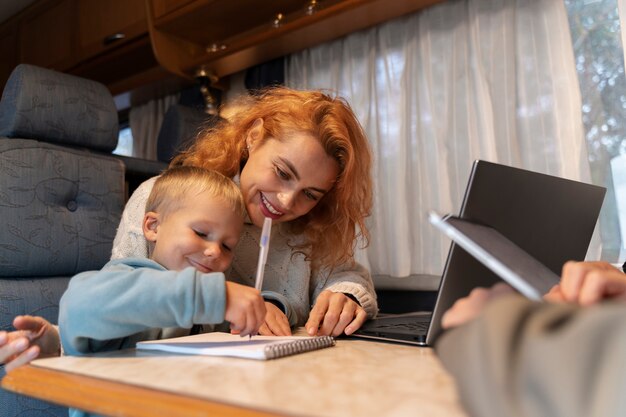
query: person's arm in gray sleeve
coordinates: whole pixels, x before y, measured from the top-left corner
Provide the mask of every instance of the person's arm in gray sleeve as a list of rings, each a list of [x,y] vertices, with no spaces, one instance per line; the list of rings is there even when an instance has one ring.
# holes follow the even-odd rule
[[[535,303],[518,296],[506,296],[491,302],[478,318],[460,327],[447,331],[437,341],[436,350],[443,363],[456,380],[461,398],[470,415],[484,417],[521,416],[558,416],[579,417],[598,416],[609,417],[626,415],[626,398],[623,394],[626,388],[626,304],[604,304],[588,308],[582,308],[564,304]]]

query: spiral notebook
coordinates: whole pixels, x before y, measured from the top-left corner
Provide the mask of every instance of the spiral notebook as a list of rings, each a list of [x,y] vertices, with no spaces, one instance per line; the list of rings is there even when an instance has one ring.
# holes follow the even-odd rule
[[[139,342],[135,347],[140,350],[155,350],[176,353],[195,355],[224,356],[262,360],[274,359],[329,347],[334,346],[335,342],[331,336],[258,336],[246,337],[220,332],[214,332],[174,338]]]

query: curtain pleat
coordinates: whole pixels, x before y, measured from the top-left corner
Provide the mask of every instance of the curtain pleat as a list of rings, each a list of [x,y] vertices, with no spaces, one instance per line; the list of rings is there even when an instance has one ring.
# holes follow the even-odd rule
[[[369,266],[372,273],[401,277],[417,274],[441,274],[450,242],[427,222],[427,211],[458,212],[473,160],[482,159],[581,181],[590,181],[581,114],[581,100],[564,2],[551,0],[520,1],[510,0],[450,0],[417,13],[290,56],[286,61],[286,84],[294,88],[331,89],[348,100],[366,131],[375,154],[374,175],[374,210],[369,222],[373,238],[368,249],[358,253],[358,260]]]
[[[166,96],[162,98],[152,100],[142,105],[132,107],[129,113],[129,123],[133,138],[133,156],[139,158],[157,160],[157,140],[159,131],[165,114],[171,105],[178,103],[179,98],[178,94]]]

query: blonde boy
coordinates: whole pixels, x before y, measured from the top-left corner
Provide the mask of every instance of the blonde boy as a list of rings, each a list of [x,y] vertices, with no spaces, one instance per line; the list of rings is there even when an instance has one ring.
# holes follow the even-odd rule
[[[196,167],[178,167],[166,171],[156,182],[147,202],[142,231],[150,246],[150,259],[127,258],[109,261],[100,271],[84,272],[74,277],[60,302],[59,325],[64,353],[75,355],[134,347],[136,342],[187,334],[193,325],[214,324],[229,321],[232,329],[243,335],[256,333],[264,321],[265,309],[263,299],[256,289],[225,281],[223,272],[231,263],[234,249],[242,229],[245,208],[239,189],[231,180],[216,172]]]

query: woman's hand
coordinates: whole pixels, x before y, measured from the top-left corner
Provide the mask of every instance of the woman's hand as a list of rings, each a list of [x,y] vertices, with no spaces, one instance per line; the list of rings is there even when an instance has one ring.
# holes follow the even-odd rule
[[[559,285],[553,287],[549,293],[543,297],[548,301],[557,302],[561,301],[575,303],[585,306],[591,305],[607,299],[626,301],[626,275],[620,270],[605,262],[578,262],[570,261],[563,266],[562,275]]]
[[[367,318],[367,314],[363,308],[357,303],[344,294],[330,291],[331,290],[325,290],[320,293],[305,325],[308,335],[327,335],[338,336],[343,333],[350,335],[359,328],[364,323]]]
[[[18,316],[13,320],[13,325],[17,330],[12,332],[0,331],[0,363],[5,364],[5,371],[9,372],[18,367],[26,364],[40,356],[43,357],[58,356],[60,353],[60,340],[58,330],[46,320],[40,317],[32,316]]]
[[[515,293],[514,289],[504,283],[499,283],[490,288],[476,288],[471,291],[469,295],[458,300],[454,304],[442,317],[442,328],[448,329],[462,325],[476,318],[484,309],[491,300],[506,294]]]
[[[287,336],[291,335],[291,329],[287,318],[281,309],[272,303],[265,301],[266,312],[265,321],[259,329],[259,334],[271,336]]]

